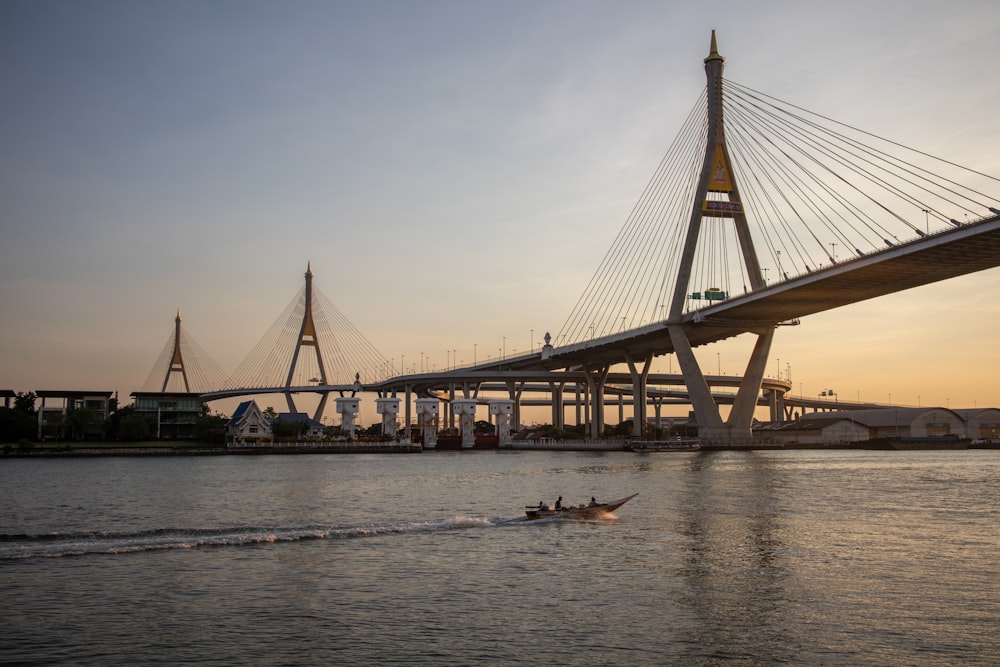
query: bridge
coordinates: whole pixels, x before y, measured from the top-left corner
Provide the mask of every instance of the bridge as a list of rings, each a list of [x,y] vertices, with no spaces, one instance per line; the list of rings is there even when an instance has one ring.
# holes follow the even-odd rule
[[[576,408],[578,423],[589,423],[593,438],[602,433],[608,400],[630,404],[634,434],[641,435],[650,406],[659,414],[664,403],[685,402],[693,407],[702,440],[719,443],[750,442],[752,417],[760,405],[769,406],[772,421],[787,417],[789,381],[764,377],[776,327],[797,324],[802,317],[1000,265],[1000,180],[843,125],[723,78],[724,63],[713,31],[709,55],[705,60],[707,87],[561,331],[528,353],[431,373],[395,374],[394,368],[313,285],[310,265],[304,288],[234,374],[225,379],[204,379],[198,389],[204,400],[281,393],[295,412],[294,395],[313,392],[321,397],[315,416],[318,420],[331,393],[338,395],[338,412],[345,413],[358,393],[376,393],[388,415],[397,394],[405,395],[405,424],[410,425],[414,396],[419,416],[441,401],[467,415],[486,394],[502,396],[490,410],[517,423],[521,405],[550,405],[553,425],[562,426],[567,407]],[[749,333],[757,338],[743,374],[737,377],[706,374],[694,357],[693,348]],[[172,376],[181,376],[185,390],[190,390],[179,313],[174,334],[150,376],[165,392]],[[650,374],[653,357],[676,354],[679,374]],[[730,406],[724,420],[719,406]]]

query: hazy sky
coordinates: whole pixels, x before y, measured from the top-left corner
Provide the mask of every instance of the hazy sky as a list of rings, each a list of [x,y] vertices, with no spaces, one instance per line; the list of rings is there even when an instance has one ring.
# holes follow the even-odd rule
[[[0,4],[0,341],[0,389],[114,389],[124,396],[142,386],[181,311],[186,330],[226,372],[234,370],[299,290],[309,260],[319,288],[386,357],[444,367],[450,349],[466,364],[506,346],[509,354],[560,328],[705,84],[703,64],[715,28],[728,79],[986,173],[1000,175],[997,131],[1000,6],[995,0],[870,2],[421,2],[81,1],[7,0]],[[796,394],[833,389],[845,398],[952,407],[1000,406],[1000,269],[805,318],[800,327],[779,329],[768,372],[791,369]],[[741,373],[752,340],[700,349],[711,370]]]

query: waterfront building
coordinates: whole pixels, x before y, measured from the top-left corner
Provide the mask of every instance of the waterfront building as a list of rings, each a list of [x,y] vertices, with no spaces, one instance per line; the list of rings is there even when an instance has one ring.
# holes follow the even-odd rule
[[[227,430],[226,434],[227,446],[259,446],[272,443],[273,437],[270,423],[254,400],[241,402],[234,412],[227,425]]]
[[[41,402],[37,410],[38,427],[37,436],[39,440],[54,439],[58,440],[65,439],[79,440],[88,439],[102,439],[106,437],[106,423],[111,410],[112,391],[71,391],[37,390],[36,395]]]
[[[838,413],[812,413],[794,421],[762,423],[755,425],[754,432],[769,441],[786,445],[843,445],[869,440],[869,427],[847,417],[833,415]],[[813,419],[814,415],[822,415],[822,418]]]
[[[156,439],[192,439],[196,437],[195,424],[205,411],[204,405],[198,393],[189,393],[133,392],[131,395],[134,401],[135,411],[148,419],[152,425]]]
[[[966,436],[974,441],[981,441],[1000,442],[1000,408],[977,408],[975,409],[958,409],[954,410],[964,419],[966,426]]]

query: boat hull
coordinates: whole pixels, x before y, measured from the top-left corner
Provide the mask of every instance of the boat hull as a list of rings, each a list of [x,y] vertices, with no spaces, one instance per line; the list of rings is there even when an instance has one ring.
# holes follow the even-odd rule
[[[639,494],[633,494],[629,496],[606,503],[602,503],[592,506],[564,507],[560,509],[552,509],[526,508],[526,518],[530,520],[544,519],[557,517],[567,519],[590,519],[597,518],[612,512]]]

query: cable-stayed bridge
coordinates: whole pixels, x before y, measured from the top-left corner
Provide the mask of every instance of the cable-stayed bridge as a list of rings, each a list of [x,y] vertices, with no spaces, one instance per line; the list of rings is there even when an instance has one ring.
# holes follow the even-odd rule
[[[649,375],[653,357],[675,353],[685,394],[694,409],[703,439],[730,442],[748,440],[753,412],[762,401],[770,402],[773,419],[782,416],[781,396],[788,387],[763,375],[775,329],[811,314],[997,266],[1000,261],[1000,179],[942,160],[780,101],[723,78],[724,63],[713,33],[709,56],[705,60],[707,86],[561,330],[530,353],[443,372],[399,375],[330,302],[313,288],[311,268],[303,290],[232,376],[225,380],[207,379],[197,390],[208,400],[261,393],[283,393],[294,410],[293,394],[312,392],[320,394],[319,416],[330,393],[376,392],[383,397],[405,392],[408,425],[411,396],[436,397],[452,402],[476,400],[481,387],[499,388],[512,402],[515,419],[525,390],[549,391],[554,425],[561,425],[565,404],[584,405],[593,436],[602,432],[606,397],[629,396],[637,435],[646,421],[646,409],[675,392],[662,386],[676,381]],[[693,348],[744,334],[758,337],[735,395],[715,392],[722,379],[706,374],[694,358]],[[178,321],[174,342],[161,357],[172,365],[155,367],[150,379],[164,387],[184,364],[176,362],[183,347]],[[725,421],[718,406],[732,404]]]

